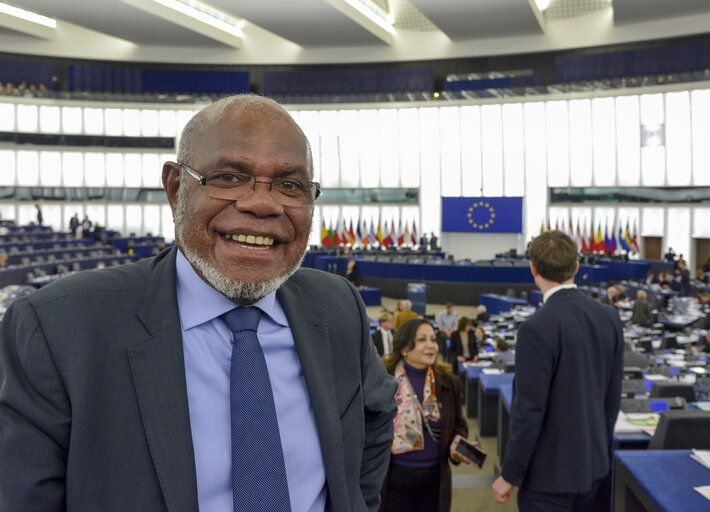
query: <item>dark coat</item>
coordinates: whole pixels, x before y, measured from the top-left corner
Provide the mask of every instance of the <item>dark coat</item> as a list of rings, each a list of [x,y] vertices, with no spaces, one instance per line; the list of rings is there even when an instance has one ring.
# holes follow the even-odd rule
[[[582,493],[590,490],[593,481],[607,476],[611,470],[613,430],[620,406],[624,343],[622,324],[614,308],[602,305],[575,289],[562,289],[551,295],[544,305],[520,327],[516,345],[516,370],[510,420],[510,432],[501,474],[511,484],[533,491],[548,493]]]
[[[440,447],[439,512],[447,512],[451,509],[452,479],[450,466],[449,449],[454,437],[458,434],[465,438],[468,438],[468,427],[462,409],[463,394],[461,380],[451,373],[436,376],[436,390],[440,408],[442,433]],[[382,491],[382,505],[379,511],[382,511],[387,498],[387,489],[389,477],[389,469]]]
[[[454,359],[459,356],[463,356],[463,347],[460,332],[457,330],[452,333],[450,340],[451,341],[450,350],[454,357]],[[468,347],[470,356],[468,360],[472,360],[478,353],[478,347],[476,342],[475,331],[471,329],[468,336]]]
[[[384,347],[381,329],[377,329],[375,333],[372,336],[373,341],[378,354],[381,358],[384,354]],[[394,328],[390,332],[394,337]]]
[[[633,324],[650,327],[653,323],[653,318],[651,309],[649,303],[645,300],[639,300],[637,299],[633,305],[632,314],[630,321]]]

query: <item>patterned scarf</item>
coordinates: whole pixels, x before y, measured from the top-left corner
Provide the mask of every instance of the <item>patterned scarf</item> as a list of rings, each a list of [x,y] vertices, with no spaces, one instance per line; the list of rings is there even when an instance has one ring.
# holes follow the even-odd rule
[[[398,383],[398,389],[396,395],[398,410],[394,423],[394,437],[392,445],[392,454],[399,454],[423,449],[424,445],[422,416],[416,403],[416,394],[407,376],[403,360],[401,360],[395,369],[394,376]],[[423,393],[424,399],[421,403],[426,419],[430,422],[437,422],[441,419],[438,401],[436,396],[435,378],[433,368],[429,367],[427,371]]]

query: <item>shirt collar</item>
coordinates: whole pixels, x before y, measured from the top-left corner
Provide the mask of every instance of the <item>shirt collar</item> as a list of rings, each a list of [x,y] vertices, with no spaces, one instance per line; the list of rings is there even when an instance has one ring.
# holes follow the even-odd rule
[[[224,296],[204,281],[196,272],[180,250],[178,250],[176,260],[177,286],[177,296],[182,329],[187,330],[210,321],[235,308],[236,304]],[[277,324],[285,327],[289,325],[286,315],[276,297],[276,290],[257,301],[253,306],[260,308],[267,316]]]
[[[548,290],[543,296],[543,303],[544,303],[555,293],[561,290],[568,289],[576,289],[578,285],[571,283],[573,284],[567,284],[559,285],[555,287]]]

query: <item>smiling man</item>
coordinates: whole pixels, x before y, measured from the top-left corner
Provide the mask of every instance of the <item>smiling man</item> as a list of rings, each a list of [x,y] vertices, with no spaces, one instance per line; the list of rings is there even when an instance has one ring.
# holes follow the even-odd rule
[[[318,187],[314,181],[309,145],[303,133],[284,109],[269,99],[245,95],[223,99],[197,113],[182,132],[177,162],[164,163],[163,182],[174,215],[176,246],[140,263],[70,276],[15,303],[5,315],[0,336],[0,507],[4,511],[42,510],[163,511],[376,511],[391,446],[395,385],[380,362],[369,335],[369,323],[357,291],[341,277],[299,267],[306,249]]]

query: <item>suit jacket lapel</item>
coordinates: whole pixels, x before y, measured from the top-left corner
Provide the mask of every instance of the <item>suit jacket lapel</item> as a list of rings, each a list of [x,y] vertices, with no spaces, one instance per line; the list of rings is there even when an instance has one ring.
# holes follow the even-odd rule
[[[331,353],[331,342],[323,308],[307,302],[299,286],[289,281],[277,292],[277,296],[287,316],[300,360],[317,426],[324,463],[331,507],[332,510],[349,510],[348,493],[343,464],[344,446],[334,390],[335,386]]]
[[[158,257],[138,315],[151,335],[128,350],[130,365],[147,440],[166,505],[170,512],[193,512],[198,509],[196,475],[188,405],[182,341],[176,295],[175,248]]]

